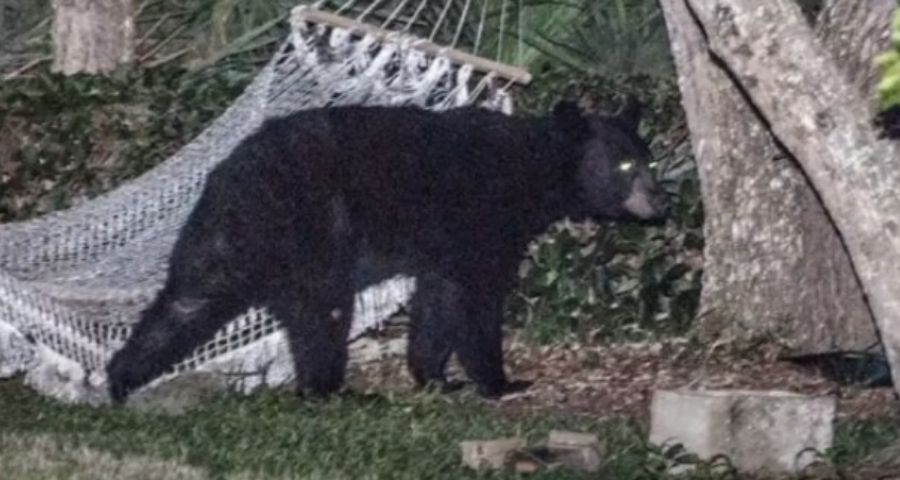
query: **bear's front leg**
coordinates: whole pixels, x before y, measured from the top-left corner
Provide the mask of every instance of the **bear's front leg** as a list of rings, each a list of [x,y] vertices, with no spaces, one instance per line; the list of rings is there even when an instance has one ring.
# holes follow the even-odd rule
[[[290,277],[282,280],[278,291],[272,302],[267,302],[276,317],[286,328],[297,377],[298,393],[302,396],[326,396],[338,391],[343,384],[348,356],[348,335],[352,321],[354,293],[351,271],[354,257],[354,250],[348,238],[337,235],[321,240],[311,227],[311,239],[304,244],[305,255],[292,262]]]
[[[464,317],[465,311],[462,303],[461,286],[435,273],[426,273],[417,277],[416,290],[411,302],[411,323],[408,341],[407,360],[409,370],[413,378],[420,387],[437,387],[445,391],[451,390],[457,387],[448,383],[445,376],[445,367],[452,351],[455,319]]]
[[[296,373],[298,394],[302,396],[326,396],[337,392],[343,384],[348,356],[347,338],[352,320],[353,297],[352,290],[343,290],[324,293],[320,289],[318,295],[311,296],[305,301],[280,301],[272,305],[273,312],[286,328]]]
[[[503,296],[493,291],[478,289],[472,289],[465,296],[465,315],[458,318],[454,349],[468,377],[476,383],[479,394],[485,397],[494,398],[525,389],[531,384],[524,381],[508,382],[503,369],[502,332],[502,312]]]

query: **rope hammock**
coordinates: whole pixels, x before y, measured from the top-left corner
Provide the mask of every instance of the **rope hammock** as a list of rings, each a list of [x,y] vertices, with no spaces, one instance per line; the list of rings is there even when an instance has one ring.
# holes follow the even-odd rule
[[[438,110],[473,104],[510,113],[511,101],[508,90],[514,82],[526,83],[530,78],[524,70],[480,57],[491,37],[496,59],[506,58],[504,25],[510,22],[510,0],[376,0],[365,2],[350,0],[336,7],[323,2],[295,7],[292,13],[290,35],[240,97],[195,139],[153,170],[90,202],[29,221],[0,225],[0,379],[24,372],[26,383],[43,394],[71,402],[103,402],[106,396],[104,364],[125,341],[141,310],[150,302],[165,280],[169,253],[204,184],[206,174],[266,118],[309,108],[354,104],[377,105],[415,105]],[[232,321],[154,384],[187,371],[218,371],[242,380],[231,387],[247,392],[262,385],[277,386],[293,379],[293,367],[286,339],[275,319],[262,310],[250,310]],[[405,302],[414,287],[414,278],[397,277],[357,293],[351,339],[381,324]],[[448,25],[449,9],[461,9],[454,17],[464,19],[455,25]],[[469,44],[469,54],[458,48]]]

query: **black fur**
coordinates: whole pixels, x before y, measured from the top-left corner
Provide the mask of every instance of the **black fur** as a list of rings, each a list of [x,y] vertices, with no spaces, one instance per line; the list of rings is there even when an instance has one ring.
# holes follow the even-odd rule
[[[515,118],[473,107],[437,113],[409,107],[379,108],[349,107],[306,111],[267,122],[210,173],[204,193],[184,226],[173,252],[167,283],[143,316],[125,347],[114,356],[108,367],[111,395],[116,401],[160,374],[206,340],[227,321],[251,306],[267,306],[286,327],[298,370],[298,387],[302,393],[329,394],[341,387],[347,359],[346,339],[351,321],[355,270],[374,265],[417,276],[419,286],[412,301],[408,365],[418,384],[444,383],[444,366],[453,351],[483,396],[497,396],[523,385],[508,382],[503,370],[501,343],[501,301],[514,284],[516,268],[527,241],[560,217],[622,218],[630,216],[625,204],[629,196],[643,196],[642,217],[662,216],[667,203],[645,165],[649,154],[636,132],[636,115],[584,117],[573,104],[561,104],[549,118]],[[618,168],[625,160],[636,164],[626,172]]]

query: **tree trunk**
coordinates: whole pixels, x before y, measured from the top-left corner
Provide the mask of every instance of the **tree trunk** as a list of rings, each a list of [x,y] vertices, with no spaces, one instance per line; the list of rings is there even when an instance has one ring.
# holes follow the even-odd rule
[[[821,45],[832,54],[836,64],[841,70],[849,82],[855,85],[864,95],[874,98],[874,87],[878,80],[878,70],[873,62],[874,56],[886,50],[890,44],[890,21],[893,10],[897,8],[897,0],[829,0],[825,5],[816,22],[815,31]]]
[[[900,174],[897,145],[878,137],[872,125],[872,110],[866,97],[837,67],[830,52],[825,51],[803,19],[794,0],[687,0],[693,14],[706,33],[710,48],[763,115],[774,133],[797,160],[816,189],[839,230],[848,250],[875,317],[894,377],[895,388],[900,389],[900,239]]]
[[[721,66],[710,58],[707,41],[683,0],[661,2],[665,15],[702,187],[705,216],[704,233],[705,239],[703,289],[701,297],[701,330],[717,334],[723,331],[775,337],[801,354],[836,350],[862,350],[877,342],[873,321],[848,256],[835,229],[811,186],[789,154],[785,152]]]
[[[132,0],[53,0],[54,14],[53,31],[54,57],[53,70],[69,75],[81,72],[94,74],[111,72],[119,65],[131,61],[133,51],[134,35],[133,7]]]

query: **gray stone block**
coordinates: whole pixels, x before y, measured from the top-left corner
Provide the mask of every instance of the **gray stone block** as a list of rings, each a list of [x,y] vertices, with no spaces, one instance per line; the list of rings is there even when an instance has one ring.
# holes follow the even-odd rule
[[[460,442],[463,464],[474,469],[500,469],[504,467],[509,457],[513,452],[525,448],[526,444],[525,439],[515,438],[508,438],[488,440],[469,440]]]
[[[706,459],[719,454],[727,455],[739,471],[756,473],[763,472],[773,473],[797,472],[815,460],[816,453],[831,447],[833,438],[833,422],[836,403],[832,396],[810,396],[780,391],[713,390],[705,391],[659,391],[654,393],[651,409],[650,442],[660,445],[681,443],[686,450]]]

